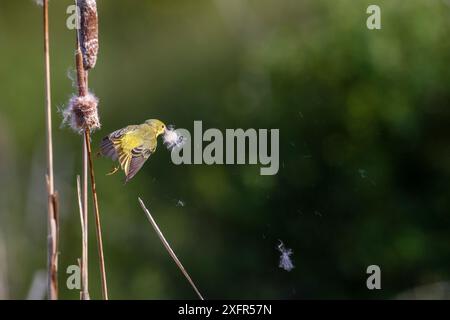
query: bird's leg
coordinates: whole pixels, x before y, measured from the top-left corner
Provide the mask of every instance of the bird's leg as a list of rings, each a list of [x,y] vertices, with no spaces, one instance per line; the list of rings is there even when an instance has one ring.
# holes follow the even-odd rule
[[[119,169],[119,166],[114,166],[111,172],[110,172],[105,175],[112,175],[116,173]]]

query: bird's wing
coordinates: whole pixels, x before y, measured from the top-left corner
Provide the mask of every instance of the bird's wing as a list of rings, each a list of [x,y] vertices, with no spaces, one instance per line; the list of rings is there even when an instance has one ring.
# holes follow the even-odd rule
[[[126,176],[126,182],[130,180],[142,167],[145,162],[156,149],[157,140],[155,135],[145,127],[137,125],[133,125],[115,131],[103,139],[100,152],[103,155],[119,161],[120,165]]]
[[[142,167],[145,162],[150,156],[152,153],[150,150],[145,148],[141,146],[132,150],[132,155],[129,163],[128,170],[124,170],[126,175],[126,182],[127,182],[136,175],[136,174]]]
[[[108,157],[115,161],[116,161],[118,156],[115,148],[114,145],[107,135],[106,137],[105,137],[102,139],[100,147],[100,151],[97,153],[103,156]]]
[[[139,147],[143,145],[144,141],[143,137],[139,132],[139,126],[133,125],[115,131],[110,134],[102,140],[100,152],[103,155],[109,157],[114,160],[118,160],[120,164],[122,169],[127,173],[131,162],[132,154],[132,150]]]
[[[131,156],[129,164],[127,170],[125,170],[126,176],[126,182],[130,180],[141,168],[145,162],[150,156],[151,154],[155,152],[157,144],[157,140],[156,136],[153,131],[149,131],[144,129],[144,131],[141,131],[141,137],[143,137],[142,144],[136,147],[131,150]]]
[[[137,126],[127,126],[127,127],[119,129],[111,133],[107,136],[103,138],[100,147],[99,153],[104,156],[109,157],[114,161],[118,160],[120,149],[122,149],[121,144],[121,139],[130,131],[135,130]]]

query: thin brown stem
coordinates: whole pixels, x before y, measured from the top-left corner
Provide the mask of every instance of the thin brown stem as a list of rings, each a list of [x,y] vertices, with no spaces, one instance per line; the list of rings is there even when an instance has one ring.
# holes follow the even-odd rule
[[[76,64],[77,74],[78,90],[79,96],[86,96],[88,91],[86,83],[86,78],[85,71],[83,65],[83,60],[81,51],[79,44],[77,46],[76,57]],[[78,37],[77,39],[77,43],[80,43],[78,42]]]
[[[80,300],[90,300],[89,294],[88,287],[88,273],[87,262],[88,254],[87,256],[88,251],[87,224],[87,217],[84,212],[83,209],[81,190],[80,176],[77,176],[77,191],[78,201],[80,216],[82,236],[82,258],[80,263],[81,275],[81,287]]]
[[[58,243],[58,223],[57,200],[54,188],[53,161],[52,129],[51,106],[51,89],[50,66],[49,32],[48,0],[43,0],[43,16],[44,38],[45,73],[46,90],[45,94],[46,98],[46,126],[47,158],[47,173],[46,177],[47,181],[48,225],[48,283],[47,287],[49,299],[54,300],[58,299],[58,283],[57,279],[58,261],[57,257]]]
[[[81,195],[82,203],[82,212],[83,216],[82,218],[82,222],[84,226],[84,233],[82,233],[83,243],[84,247],[82,253],[82,264],[84,269],[85,275],[85,288],[87,293],[88,291],[88,231],[88,180],[89,182],[88,173],[88,156],[87,147],[83,137],[82,168],[82,197]]]
[[[174,252],[161,231],[158,226],[156,222],[153,218],[150,212],[146,207],[144,203],[141,199],[142,198],[138,198],[138,200],[149,221],[166,249],[178,267],[190,284],[198,296],[201,300],[205,300],[204,299],[191,278]]]
[[[83,175],[87,174],[87,168],[89,167],[92,194],[93,198],[97,241],[99,257],[102,286],[102,293],[103,299],[108,300],[108,295],[106,275],[103,247],[102,235],[99,210],[98,199],[96,190],[95,177],[92,158],[90,135],[90,131],[87,127],[84,131],[83,146],[84,153],[83,160]],[[86,96],[88,92],[87,81],[87,73],[84,68],[83,63],[83,56],[80,48],[79,31],[77,31],[76,44],[77,48],[76,53],[76,64],[78,88],[78,92],[79,96]],[[83,206],[87,207],[86,203],[87,201],[87,191],[83,198],[84,203]],[[84,184],[87,180],[87,177],[84,178]],[[83,213],[86,215],[87,210]]]
[[[83,239],[83,244],[85,247],[83,251],[82,264],[84,268],[86,284],[86,292],[88,284],[87,282],[88,274],[88,196],[89,166],[87,146],[85,138],[83,136],[82,143],[82,183],[83,181],[82,190],[82,204],[83,220],[85,231],[86,232],[82,235]],[[78,92],[79,96],[85,96],[87,93],[87,84],[85,80],[85,72],[83,66],[83,60],[80,46],[79,35],[79,30],[77,30],[76,39],[76,66],[77,74]]]
[[[88,127],[84,129],[83,148],[84,153],[83,160],[84,190],[84,201],[83,205],[86,209],[84,211],[84,219],[86,223],[85,227],[87,228],[87,187],[86,185],[88,180],[87,176],[88,166],[90,176],[95,218],[97,242],[98,248],[100,267],[102,286],[102,293],[103,299],[108,300],[108,294],[104,259],[102,235],[98,200],[95,181],[95,177],[92,158],[90,135],[90,131]],[[80,30],[77,30],[76,39],[76,65],[78,85],[78,94],[81,98],[88,94],[87,76],[87,72],[84,67],[83,57],[80,42]],[[78,1],[76,0],[77,7],[80,8]]]
[[[100,268],[102,284],[102,292],[104,300],[108,300],[108,293],[105,268],[103,247],[102,234],[99,209],[98,200],[95,181],[94,166],[93,168],[92,153],[90,139],[90,133],[89,129],[85,129],[85,140],[87,148],[88,154],[90,173],[91,183],[91,187],[94,205],[95,218],[96,228],[97,241],[100,264]]]

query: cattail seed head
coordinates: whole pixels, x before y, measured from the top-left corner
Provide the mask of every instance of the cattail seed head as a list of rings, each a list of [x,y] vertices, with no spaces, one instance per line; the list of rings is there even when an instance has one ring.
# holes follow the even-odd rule
[[[83,56],[83,61],[84,69],[87,70],[94,68],[97,60],[98,51],[99,47],[98,36],[98,17],[96,1],[94,0],[78,0],[79,11],[81,16],[80,19],[80,43],[81,49]]]
[[[64,119],[62,123],[67,124],[76,132],[81,132],[86,129],[93,131],[100,128],[100,124],[97,107],[98,105],[98,99],[93,93],[89,93],[84,96],[72,96],[67,107],[63,112]]]

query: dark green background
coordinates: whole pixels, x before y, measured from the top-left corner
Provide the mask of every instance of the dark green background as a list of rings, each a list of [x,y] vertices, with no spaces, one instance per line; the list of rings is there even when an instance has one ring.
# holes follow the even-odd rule
[[[276,176],[259,176],[259,165],[172,165],[169,152],[162,147],[127,186],[121,175],[105,176],[112,164],[108,159],[95,159],[110,298],[120,299],[193,299],[197,298],[160,243],[137,202],[138,195],[144,199],[171,244],[206,298],[390,298],[416,287],[450,280],[450,217],[449,213],[450,177],[450,67],[450,2],[437,0],[386,1],[320,0],[112,1],[99,1],[100,52],[97,66],[90,74],[90,86],[100,99],[101,130],[92,137],[96,147],[103,135],[123,126],[153,118],[192,130],[194,120],[202,120],[204,128],[280,128],[280,170]],[[41,8],[30,1],[0,1],[0,240],[6,254],[0,257],[6,298],[26,298],[34,274],[46,268],[46,244],[44,82]],[[75,187],[77,174],[81,173],[81,137],[66,128],[60,128],[61,116],[58,112],[75,90],[67,74],[73,77],[75,33],[65,27],[66,8],[74,1],[50,1],[55,176],[61,202],[60,289],[62,298],[79,299],[78,291],[65,289],[66,270],[81,254],[81,234]],[[90,222],[90,290],[92,298],[101,298],[93,218]],[[293,249],[295,269],[288,273],[278,267],[277,239]],[[369,291],[366,287],[366,268],[375,263],[382,269],[382,291]],[[382,11],[382,31],[369,31],[366,26],[368,4],[380,4]],[[180,199],[186,206],[176,206]]]

